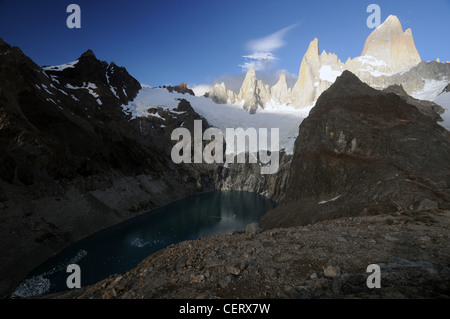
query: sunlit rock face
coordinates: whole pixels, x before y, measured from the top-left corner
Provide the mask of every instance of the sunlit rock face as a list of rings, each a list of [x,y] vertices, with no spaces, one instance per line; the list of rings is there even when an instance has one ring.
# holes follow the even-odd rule
[[[386,21],[372,32],[367,39],[363,50],[361,56],[367,56],[374,57],[375,59],[383,61],[385,70],[379,70],[386,72],[397,72],[416,65],[421,62],[421,59],[414,42],[411,29],[407,29],[404,33],[399,19],[395,16],[391,15],[386,20]]]
[[[350,58],[344,63],[333,53],[328,53],[324,50],[320,54],[318,38],[313,39],[310,43],[307,50],[302,59],[297,81],[291,89],[287,87],[285,77],[281,77],[275,85],[271,87],[258,80],[254,68],[249,68],[238,94],[227,89],[224,83],[216,84],[208,94],[216,103],[239,102],[247,110],[253,113],[260,109],[265,109],[269,103],[273,106],[289,105],[299,109],[313,105],[322,93],[327,90],[344,70],[350,71],[367,84],[378,89],[383,89],[391,85],[403,85],[405,90],[409,94],[422,89],[424,85],[423,79],[431,79],[440,78],[444,64],[440,65],[438,72],[432,71],[427,65],[425,72],[419,66],[421,59],[414,42],[411,29],[403,30],[399,19],[395,16],[391,15],[367,37],[361,56]],[[405,84],[404,77],[408,79]],[[427,75],[431,72],[431,76]]]

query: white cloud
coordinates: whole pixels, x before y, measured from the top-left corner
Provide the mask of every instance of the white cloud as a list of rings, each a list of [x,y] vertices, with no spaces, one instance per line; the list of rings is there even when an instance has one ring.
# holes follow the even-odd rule
[[[257,52],[259,53],[254,53],[250,55],[244,56],[243,56],[244,58],[255,59],[260,60],[258,59],[267,60],[274,60],[278,59],[271,53],[263,52]]]
[[[251,68],[252,67],[257,71],[264,70],[270,68],[278,58],[275,57],[272,53],[266,52],[256,52],[250,55],[242,56],[247,60],[242,64],[240,66],[243,70],[247,70]]]
[[[244,72],[245,71],[252,67],[257,71],[261,71],[266,70],[273,66],[278,59],[273,52],[282,47],[286,44],[284,38],[290,30],[297,26],[299,24],[293,24],[278,31],[264,37],[258,39],[250,40],[246,45],[246,47],[251,53],[242,57],[246,59],[240,66]]]
[[[254,52],[271,52],[276,50],[280,48],[286,44],[283,39],[287,34],[290,30],[297,26],[297,23],[289,26],[271,34],[262,38],[252,40],[247,43],[247,49]]]

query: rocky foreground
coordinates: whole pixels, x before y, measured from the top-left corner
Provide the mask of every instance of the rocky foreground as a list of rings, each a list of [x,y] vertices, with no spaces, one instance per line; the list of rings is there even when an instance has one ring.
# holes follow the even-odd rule
[[[432,206],[425,202],[418,210],[398,212],[378,216],[346,217],[305,226],[261,231],[255,224],[248,225],[246,230],[230,234],[184,242],[169,247],[146,258],[134,269],[124,274],[117,274],[92,286],[47,296],[43,298],[115,299],[168,298],[338,298],[450,298],[450,211],[436,209],[422,210]],[[366,284],[369,273],[365,273],[369,264],[378,264],[381,268],[381,288],[369,289]]]

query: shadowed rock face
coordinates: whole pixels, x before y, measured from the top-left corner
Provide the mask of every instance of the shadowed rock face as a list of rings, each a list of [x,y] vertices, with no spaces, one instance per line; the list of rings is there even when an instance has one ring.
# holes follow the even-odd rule
[[[215,186],[208,178],[213,173],[185,166],[174,167],[167,152],[171,147],[170,135],[161,132],[156,122],[143,118],[142,123],[124,112],[121,105],[126,104],[136,96],[141,86],[124,68],[97,59],[92,51],[88,50],[74,63],[68,67],[39,67],[20,50],[0,40],[0,248],[3,252],[0,258],[0,297],[9,293],[29,271],[67,245],[92,233],[149,210],[201,191],[210,190]],[[192,119],[198,116],[189,105],[180,102],[180,110],[186,111],[173,120],[175,125]]]
[[[352,216],[374,214],[408,208],[417,201],[427,198],[437,202],[441,208],[448,208],[450,204],[450,133],[438,125],[429,117],[419,112],[417,108],[407,103],[395,94],[386,94],[369,87],[348,71],[344,72],[332,86],[320,96],[315,107],[311,111],[309,117],[302,122],[295,145],[289,183],[284,203],[264,216],[262,220],[263,227],[292,226],[342,216]]]
[[[445,110],[439,105],[433,102],[429,101],[419,100],[414,98],[407,94],[402,85],[392,85],[383,90],[383,92],[388,93],[393,93],[397,95],[403,99],[403,100],[409,104],[416,106],[419,111],[424,114],[430,117],[436,121],[443,121],[439,114],[443,114]]]
[[[61,71],[43,70],[27,57],[17,48],[13,48],[3,42],[0,45],[5,53],[0,58],[0,74],[1,84],[0,109],[2,121],[0,140],[2,149],[0,177],[11,184],[15,180],[28,186],[41,179],[43,174],[55,179],[72,178],[106,172],[111,169],[117,169],[129,172],[142,170],[151,163],[162,163],[151,150],[150,144],[138,142],[137,131],[129,130],[128,117],[123,113],[121,104],[135,97],[141,85],[127,73],[125,69],[96,59],[92,51],[88,51],[81,56],[75,66]],[[110,87],[116,87],[114,94]],[[142,158],[148,159],[143,163]]]
[[[71,85],[75,87],[81,87],[86,83],[92,83],[96,85],[106,102],[110,102],[118,99],[121,104],[125,104],[129,101],[134,99],[141,88],[140,84],[137,80],[130,76],[125,68],[118,66],[112,61],[109,65],[107,62],[98,60],[92,50],[89,49],[80,56],[73,68],[66,68],[62,71],[52,70],[52,68],[45,68],[45,73],[49,75],[64,79],[65,84]]]
[[[444,89],[442,93],[446,92],[450,92],[450,84],[448,84]]]

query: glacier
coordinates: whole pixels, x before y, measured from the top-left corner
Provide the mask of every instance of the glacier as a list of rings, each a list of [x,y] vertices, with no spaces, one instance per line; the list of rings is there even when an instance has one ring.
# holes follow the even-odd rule
[[[265,110],[259,109],[255,114],[251,114],[242,108],[242,103],[238,103],[216,104],[211,98],[194,96],[175,92],[170,93],[167,89],[163,88],[145,86],[139,92],[136,98],[131,102],[122,106],[124,112],[131,115],[131,119],[149,116],[149,108],[161,108],[166,109],[172,112],[178,106],[180,98],[188,101],[196,112],[207,120],[209,124],[220,129],[225,132],[227,128],[253,128],[257,129],[264,128],[279,128],[279,134],[280,138],[279,142],[280,150],[284,149],[287,154],[293,154],[294,142],[298,135],[298,130],[301,123],[308,115],[313,105],[300,109],[271,103]]]

